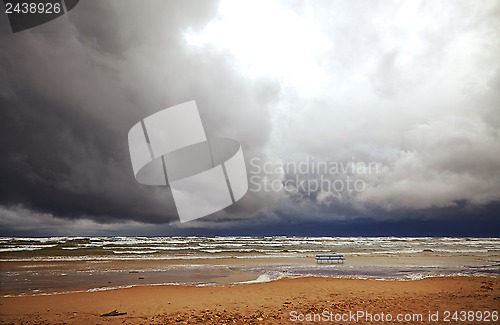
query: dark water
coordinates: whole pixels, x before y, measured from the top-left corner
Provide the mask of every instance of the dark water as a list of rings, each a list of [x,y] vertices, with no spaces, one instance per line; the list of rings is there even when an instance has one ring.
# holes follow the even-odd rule
[[[41,261],[70,260],[169,259],[225,258],[230,257],[252,258],[261,257],[302,257],[324,252],[335,252],[353,255],[373,255],[414,254],[430,252],[443,256],[461,254],[498,255],[500,251],[500,238],[441,238],[425,237],[419,238],[397,237],[295,237],[279,236],[277,237],[56,237],[34,238],[0,238],[0,261],[23,261],[32,260]]]

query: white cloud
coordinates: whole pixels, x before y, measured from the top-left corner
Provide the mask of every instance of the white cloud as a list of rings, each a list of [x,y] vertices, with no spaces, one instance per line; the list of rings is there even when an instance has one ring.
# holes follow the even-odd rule
[[[212,46],[219,50],[228,51],[236,61],[237,69],[245,76],[253,78],[263,77],[276,79],[283,84],[291,86],[293,90],[302,94],[316,94],[328,77],[320,65],[321,56],[331,48],[331,44],[314,20],[303,15],[299,15],[289,8],[278,1],[220,1],[217,17],[212,21],[200,32],[190,31],[185,36],[189,44],[200,47],[205,46]]]

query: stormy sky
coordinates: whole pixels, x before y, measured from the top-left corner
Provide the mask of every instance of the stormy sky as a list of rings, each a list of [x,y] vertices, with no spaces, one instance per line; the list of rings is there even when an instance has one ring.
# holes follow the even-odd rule
[[[81,2],[67,15],[32,29],[12,34],[6,14],[0,14],[0,235],[46,235],[127,234],[150,235],[217,234],[420,235],[500,236],[500,2],[488,1],[174,1],[90,0]],[[230,137],[242,143],[249,177],[254,176],[249,192],[234,205],[212,215],[180,225],[170,188],[141,185],[134,180],[126,134],[136,122],[157,111],[195,99],[208,137]],[[318,181],[340,185],[357,181],[358,189],[310,187]],[[341,168],[319,173],[311,169],[315,162]],[[305,171],[291,168],[303,164]],[[275,187],[265,191],[265,184]]]

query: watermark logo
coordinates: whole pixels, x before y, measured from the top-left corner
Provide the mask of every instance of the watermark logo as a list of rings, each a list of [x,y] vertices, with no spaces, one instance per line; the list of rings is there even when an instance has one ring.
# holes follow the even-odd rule
[[[322,193],[330,193],[336,195],[343,193],[363,192],[366,188],[365,178],[370,175],[375,175],[379,173],[380,163],[375,161],[359,161],[353,158],[349,161],[323,161],[317,160],[313,157],[308,157],[302,161],[264,161],[259,158],[252,158],[250,161],[250,192],[277,192],[284,191],[290,193],[300,193],[308,197]]]
[[[245,162],[240,143],[234,139],[222,138],[208,140],[195,101],[191,101],[168,108],[147,117],[133,126],[128,133],[129,149],[134,175],[138,182],[145,185],[170,186],[181,223],[200,218],[228,207],[243,197],[248,190],[248,181]]]
[[[70,11],[77,5],[80,0],[40,0],[36,1],[28,0],[4,0],[5,8],[5,13],[7,14],[12,31],[15,33],[41,25],[59,17]]]

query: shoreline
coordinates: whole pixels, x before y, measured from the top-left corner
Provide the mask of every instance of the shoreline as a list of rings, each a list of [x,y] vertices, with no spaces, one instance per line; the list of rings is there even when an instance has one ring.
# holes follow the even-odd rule
[[[1,283],[0,288],[0,296],[8,297],[94,291],[102,291],[117,288],[125,288],[143,285],[214,285],[267,282],[277,279],[313,276],[350,279],[383,279],[416,280],[430,277],[475,276],[495,277],[499,275],[498,256],[454,256],[444,259],[437,256],[416,256],[408,255],[387,257],[382,256],[370,257],[347,256],[346,263],[316,264],[313,258],[306,257],[298,258],[232,259],[201,259],[195,262],[180,260],[86,261],[22,262],[16,261],[0,262]]]
[[[167,287],[171,286],[190,287],[220,287],[235,286],[253,284],[263,284],[277,281],[286,280],[310,278],[315,279],[356,280],[399,282],[410,282],[428,279],[448,279],[465,278],[500,279],[500,276],[495,274],[472,274],[466,275],[460,274],[438,275],[427,275],[416,278],[398,278],[390,277],[382,278],[378,277],[360,276],[328,275],[316,275],[306,274],[304,275],[285,275],[275,278],[271,278],[263,280],[259,280],[262,276],[261,274],[256,278],[239,282],[215,283],[184,283],[170,282],[145,284],[141,283],[112,287],[103,287],[80,290],[55,291],[51,292],[41,292],[29,293],[23,292],[11,294],[0,295],[0,298],[33,297],[42,296],[65,295],[78,293],[84,293],[101,292],[128,289],[142,287],[146,288],[151,287]]]
[[[296,311],[297,315],[311,313],[320,313],[326,311],[337,313],[355,312],[365,310],[373,313],[382,312],[395,314],[401,312],[426,314],[437,311],[469,309],[479,311],[497,311],[500,295],[500,280],[499,276],[436,277],[414,280],[402,280],[390,279],[383,281],[372,279],[355,279],[305,276],[294,278],[280,279],[267,282],[201,286],[189,285],[140,285],[132,287],[101,291],[31,296],[5,297],[0,298],[1,322],[10,324],[33,323],[58,323],[79,324],[103,322],[111,324],[126,323],[149,323],[153,324],[174,323],[197,323],[201,321],[216,324],[227,322],[243,323],[250,320],[272,324],[290,324],[291,311]],[[114,317],[100,317],[100,315],[114,310],[128,314]]]

